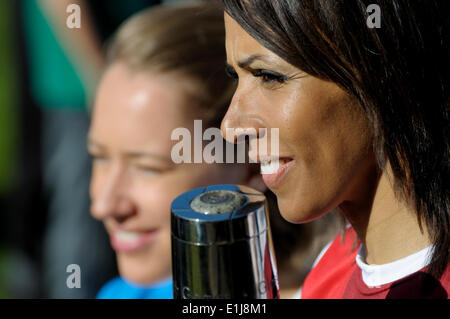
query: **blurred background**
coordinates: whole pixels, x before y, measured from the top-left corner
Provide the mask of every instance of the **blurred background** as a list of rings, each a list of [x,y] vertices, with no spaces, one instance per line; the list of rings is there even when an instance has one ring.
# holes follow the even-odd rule
[[[174,1],[142,0],[0,0],[0,234],[0,298],[93,298],[104,283],[116,275],[115,259],[103,226],[89,215],[89,198],[90,160],[86,148],[86,139],[93,96],[104,62],[103,49],[108,40],[121,23],[132,14],[150,6]],[[67,267],[71,264],[78,264],[81,270],[82,284],[80,289],[68,289],[66,283],[68,276]],[[66,22],[71,13],[66,11],[69,4],[78,4],[81,9],[81,29],[68,29]]]

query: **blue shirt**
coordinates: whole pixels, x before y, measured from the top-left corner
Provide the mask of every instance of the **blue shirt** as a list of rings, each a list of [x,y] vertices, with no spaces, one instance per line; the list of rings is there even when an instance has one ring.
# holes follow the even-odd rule
[[[116,277],[108,282],[102,287],[97,295],[96,299],[173,299],[173,291],[172,278],[152,285],[146,286],[135,284],[125,280],[121,277]]]

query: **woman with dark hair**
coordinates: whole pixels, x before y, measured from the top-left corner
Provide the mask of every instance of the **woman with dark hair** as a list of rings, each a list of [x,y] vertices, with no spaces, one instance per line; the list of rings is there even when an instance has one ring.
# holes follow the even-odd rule
[[[449,187],[445,181],[449,179],[449,49],[450,32],[449,5],[447,1],[378,1],[381,27],[371,28],[368,6],[373,1],[297,0],[223,0],[225,8],[227,72],[238,81],[238,86],[222,125],[222,130],[239,128],[239,132],[261,128],[279,128],[279,158],[264,158],[259,154],[253,158],[261,163],[262,171],[275,161],[280,168],[262,176],[268,187],[276,194],[281,213],[287,220],[297,223],[309,222],[336,208],[352,226],[346,229],[345,243],[337,238],[323,252],[305,281],[302,292],[302,298],[447,298],[450,291],[449,250],[450,244]],[[359,244],[359,249],[351,251],[352,244]]]
[[[175,164],[171,151],[177,142],[171,139],[176,128],[186,128],[193,132],[195,119],[200,120],[205,128],[218,128],[233,95],[235,84],[223,72],[222,63],[225,58],[223,13],[221,5],[203,1],[184,1],[183,3],[162,5],[137,13],[121,26],[109,44],[107,66],[98,89],[89,134],[88,147],[93,159],[93,172],[91,181],[92,215],[103,222],[115,253],[120,276],[109,281],[98,294],[98,298],[172,298],[170,223],[170,206],[173,199],[189,189],[215,184],[239,184],[265,191],[270,205],[272,232],[278,236],[274,242],[280,281],[281,297],[286,298],[295,293],[307,272],[307,268],[334,231],[333,219],[327,218],[309,225],[292,225],[283,220],[277,210],[275,196],[264,186],[256,164],[185,163]]]

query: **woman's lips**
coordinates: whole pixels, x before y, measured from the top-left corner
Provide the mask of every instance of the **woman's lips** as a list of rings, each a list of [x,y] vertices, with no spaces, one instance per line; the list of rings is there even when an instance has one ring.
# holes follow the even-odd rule
[[[286,177],[289,170],[294,164],[294,160],[290,158],[283,158],[278,160],[272,160],[261,164],[261,172],[264,183],[271,189],[275,189],[275,188],[279,187],[282,182]]]
[[[142,232],[131,232],[127,231],[117,230],[110,235],[110,241],[113,248],[116,252],[132,252],[140,249],[145,246],[155,238],[157,234],[157,230],[148,231]]]

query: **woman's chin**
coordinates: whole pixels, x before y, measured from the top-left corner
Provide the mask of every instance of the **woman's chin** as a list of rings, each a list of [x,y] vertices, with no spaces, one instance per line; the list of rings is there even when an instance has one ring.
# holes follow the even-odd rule
[[[294,200],[287,198],[278,198],[278,204],[281,216],[289,222],[296,224],[307,223],[312,221],[322,216],[327,213],[327,210],[322,207],[318,205],[308,205],[308,202],[306,200],[302,202],[301,200]]]
[[[130,282],[139,285],[148,285],[164,280],[170,276],[170,272],[171,266],[164,267],[165,270],[169,269],[169,271],[155,271],[157,267],[152,267],[152,263],[146,263],[145,267],[142,266],[142,263],[137,263],[132,260],[128,260],[126,257],[118,258],[118,263],[119,273],[121,277]]]

